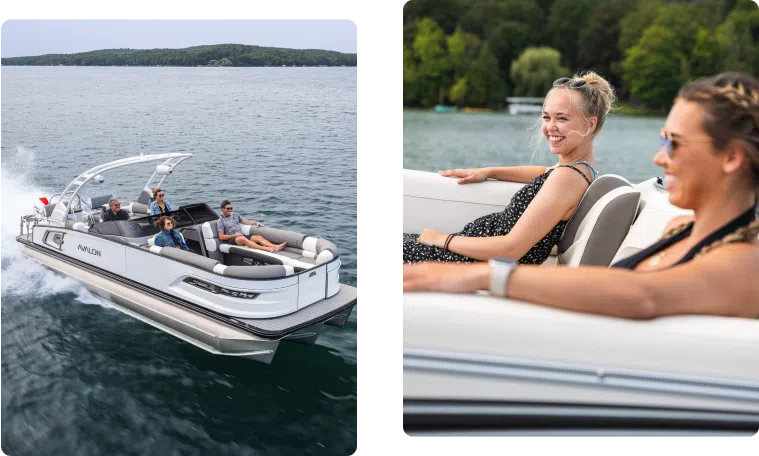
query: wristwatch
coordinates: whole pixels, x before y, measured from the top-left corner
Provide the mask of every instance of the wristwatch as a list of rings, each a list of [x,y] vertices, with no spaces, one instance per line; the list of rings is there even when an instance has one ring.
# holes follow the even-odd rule
[[[488,262],[490,269],[490,291],[489,289],[490,295],[502,297],[506,296],[508,280],[511,273],[518,263],[514,260],[501,257],[490,259]]]

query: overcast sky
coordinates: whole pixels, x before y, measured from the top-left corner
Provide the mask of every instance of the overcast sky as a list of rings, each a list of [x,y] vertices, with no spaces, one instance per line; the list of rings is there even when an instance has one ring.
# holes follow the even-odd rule
[[[230,21],[212,20],[207,21],[153,20],[109,20],[8,20],[2,24],[1,57],[32,56],[55,53],[74,53],[102,49],[123,48],[142,49],[165,48],[183,48],[192,46],[228,43],[301,49],[321,49],[352,53],[357,53],[356,27],[353,22],[345,20],[239,20]]]

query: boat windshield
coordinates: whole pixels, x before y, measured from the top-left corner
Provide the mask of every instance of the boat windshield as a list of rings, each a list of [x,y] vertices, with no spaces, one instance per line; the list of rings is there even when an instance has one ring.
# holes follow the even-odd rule
[[[92,230],[100,234],[122,236],[128,238],[137,238],[150,236],[159,232],[160,228],[154,226],[154,222],[159,219],[162,215],[145,215],[147,216],[132,219],[97,223],[93,225]],[[172,217],[176,222],[175,228],[182,228],[199,224],[210,221],[218,220],[219,215],[206,204],[193,204],[180,207],[176,210],[164,214]]]

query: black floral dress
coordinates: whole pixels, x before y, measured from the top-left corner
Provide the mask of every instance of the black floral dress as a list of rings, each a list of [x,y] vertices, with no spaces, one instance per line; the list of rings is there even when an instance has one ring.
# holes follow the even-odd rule
[[[481,217],[467,224],[462,231],[453,234],[469,237],[483,237],[500,236],[508,234],[515,225],[533,199],[542,187],[548,177],[553,170],[549,170],[528,183],[514,195],[510,203],[502,212],[498,212]],[[424,244],[417,242],[418,234],[404,234],[403,251],[403,263],[411,263],[428,261],[449,262],[473,262],[477,260],[448,251],[438,247]],[[568,221],[561,221],[518,261],[522,264],[540,264],[546,261],[554,245],[559,242]]]

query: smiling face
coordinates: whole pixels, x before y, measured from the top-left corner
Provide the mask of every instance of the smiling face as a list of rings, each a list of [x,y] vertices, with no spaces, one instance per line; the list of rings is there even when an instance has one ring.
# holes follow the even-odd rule
[[[164,196],[164,192],[162,191],[161,191],[156,194],[156,200],[159,201],[163,201]]]
[[[569,90],[582,90],[580,89],[553,89],[547,96],[544,103],[541,127],[543,135],[548,142],[551,153],[559,155],[565,155],[592,141],[592,133],[596,123],[596,118],[584,116],[578,110],[570,97]],[[572,95],[577,97],[577,93]]]
[[[172,221],[167,219],[167,220],[164,221],[164,228],[165,230],[169,230],[173,227],[173,223]]]
[[[670,202],[679,207],[687,209],[695,209],[710,190],[720,186],[723,178],[723,158],[715,149],[710,138],[702,128],[705,113],[699,104],[678,99],[672,108],[665,122],[664,131],[671,139],[671,157],[667,152],[666,147],[662,146],[654,158],[654,163],[663,168]]]

